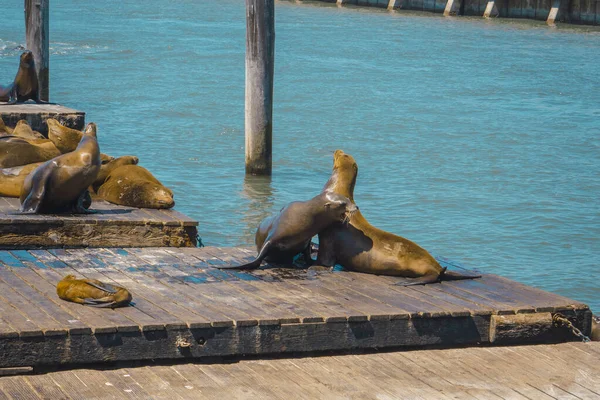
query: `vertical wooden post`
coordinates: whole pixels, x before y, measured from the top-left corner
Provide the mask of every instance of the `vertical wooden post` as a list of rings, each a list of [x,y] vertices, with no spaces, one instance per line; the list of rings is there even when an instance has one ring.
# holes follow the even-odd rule
[[[498,10],[495,3],[495,0],[489,0],[487,4],[486,8],[483,15],[484,18],[497,17],[499,14]]]
[[[49,0],[25,0],[25,6],[26,46],[33,54],[40,87],[40,98],[44,101],[49,101]]]
[[[444,16],[451,16],[456,15],[460,12],[459,11],[461,0],[447,0],[447,1],[444,12],[443,13]]]
[[[247,24],[246,47],[245,116],[245,157],[246,173],[256,175],[271,175],[272,167],[272,114],[275,34],[274,13],[274,0],[246,0],[246,20]]]
[[[388,11],[391,11],[395,9],[396,5],[396,0],[389,0],[387,8]]]
[[[336,4],[339,6],[343,5],[344,4],[344,0],[336,0]]]
[[[559,0],[554,0],[550,11],[546,22],[550,25],[554,25],[556,19],[557,19],[559,11],[560,11],[560,5],[561,1]]]

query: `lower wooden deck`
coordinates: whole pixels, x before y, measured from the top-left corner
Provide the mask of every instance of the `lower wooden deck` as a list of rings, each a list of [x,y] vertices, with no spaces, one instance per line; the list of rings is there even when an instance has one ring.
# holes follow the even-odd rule
[[[115,205],[102,200],[94,200],[90,208],[91,214],[67,214],[53,215],[23,214],[19,213],[19,199],[15,198],[0,197],[0,249],[4,248],[13,249],[18,248],[27,249],[45,247],[108,247],[112,246],[127,247],[168,246],[197,246],[197,228],[198,222],[174,210],[142,209]]]
[[[0,377],[0,399],[155,399],[333,399],[425,399],[429,400],[468,399],[494,400],[499,399],[533,400],[576,399],[600,399],[600,343],[565,343],[548,345],[407,351],[279,359],[232,359],[217,363],[190,363],[151,366],[117,365],[107,369],[79,369],[24,376]]]
[[[394,286],[398,278],[347,272],[318,272],[295,268],[269,268],[252,271],[218,270],[215,265],[243,263],[255,255],[250,249],[214,248],[120,248],[25,250],[0,251],[0,367],[103,362],[125,360],[163,359],[376,348],[438,345],[449,346],[492,343],[548,342],[575,339],[569,330],[552,325],[552,316],[557,313],[565,315],[586,334],[590,331],[591,313],[586,305],[493,275],[485,275],[480,279],[410,287]],[[55,284],[67,273],[123,285],[133,293],[135,306],[115,310],[91,308],[59,300],[55,292]],[[440,260],[451,269],[457,269],[455,264]]]

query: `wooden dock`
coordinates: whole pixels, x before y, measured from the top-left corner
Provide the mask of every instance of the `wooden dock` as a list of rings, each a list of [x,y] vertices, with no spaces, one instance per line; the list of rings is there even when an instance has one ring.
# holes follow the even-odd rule
[[[251,249],[212,248],[126,248],[23,250],[0,251],[0,367],[30,366],[139,360],[178,359],[212,356],[256,355],[355,349],[380,349],[394,347],[451,346],[540,342],[557,342],[576,339],[569,330],[552,325],[552,316],[560,312],[587,335],[591,331],[591,312],[584,304],[494,275],[484,275],[482,279],[450,282],[419,287],[403,287],[392,285],[401,279],[349,272],[317,272],[294,268],[270,268],[253,271],[224,271],[213,267],[222,264],[242,263],[255,256]],[[91,308],[59,300],[55,293],[55,284],[67,274],[103,280],[127,287],[133,293],[135,306],[113,310]],[[450,269],[459,268],[456,264],[441,260]]]
[[[94,200],[90,208],[94,212],[90,214],[37,215],[31,214],[24,215],[19,213],[19,199],[0,197],[0,249],[28,249],[46,247],[133,247],[166,246],[176,247],[197,245],[197,222],[174,210],[140,209],[115,205],[102,200]]]
[[[85,113],[56,104],[46,104],[24,103],[10,105],[0,102],[0,118],[2,118],[7,126],[14,127],[18,121],[22,119],[27,120],[32,129],[41,133],[47,136],[48,129],[45,121],[49,118],[57,119],[63,125],[74,129],[83,130],[85,122]]]
[[[299,357],[256,359],[228,359],[215,362],[180,363],[172,365],[117,365],[99,369],[89,368],[58,371],[32,375],[0,377],[0,399],[129,399],[134,398],[171,400],[176,399],[358,399],[362,400],[405,399],[446,400],[451,399],[482,400],[513,399],[517,400],[600,399],[600,343],[568,343],[548,345],[384,352],[380,353],[333,355],[325,357]]]

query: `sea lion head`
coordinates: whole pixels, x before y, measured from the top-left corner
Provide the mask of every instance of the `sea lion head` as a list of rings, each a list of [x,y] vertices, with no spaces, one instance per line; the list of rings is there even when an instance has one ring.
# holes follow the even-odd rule
[[[173,197],[173,194],[171,190],[163,186],[148,182],[146,183],[147,187],[143,194],[146,196],[145,200],[147,207],[151,208],[166,209],[172,208],[175,204]]]
[[[46,121],[48,128],[48,137],[59,150],[63,154],[74,151],[80,141],[83,134],[82,132],[75,129],[67,128],[60,124],[60,122],[52,118],[48,118]]]
[[[30,50],[26,50],[21,54],[20,59],[20,63],[22,67],[28,68],[33,66],[34,62],[34,58],[33,54]]]
[[[97,138],[97,126],[95,123],[91,122],[87,124],[83,132],[84,135],[86,136],[90,136],[96,138]]]
[[[343,152],[342,150],[336,150],[333,155],[334,161],[332,173],[323,190],[337,193],[347,197],[354,202],[353,195],[354,188],[358,172],[358,167],[356,162],[352,156]]]
[[[324,207],[331,213],[334,215],[336,221],[343,222],[348,222],[353,214],[358,211],[358,207],[348,198],[342,195],[332,192],[326,192],[325,195],[326,202],[324,203]]]
[[[96,179],[92,185],[93,192],[97,192],[98,188],[105,182],[108,176],[112,171],[121,166],[128,165],[137,165],[139,161],[138,157],[134,156],[123,156],[116,158],[101,154],[101,167]]]
[[[71,274],[70,274],[66,276],[62,279],[65,280],[72,280],[76,279],[75,275]]]
[[[101,165],[105,165],[114,160],[115,158],[106,154],[102,153],[100,155]]]

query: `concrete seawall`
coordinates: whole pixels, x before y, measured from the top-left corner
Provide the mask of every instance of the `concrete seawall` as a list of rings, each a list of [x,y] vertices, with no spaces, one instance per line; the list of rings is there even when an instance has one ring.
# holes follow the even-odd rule
[[[435,12],[450,15],[457,15],[514,18],[525,18],[552,22],[556,21],[576,24],[593,25],[600,25],[600,0],[316,0],[321,2],[336,3],[340,5],[349,5],[366,6],[399,10],[400,9]]]

